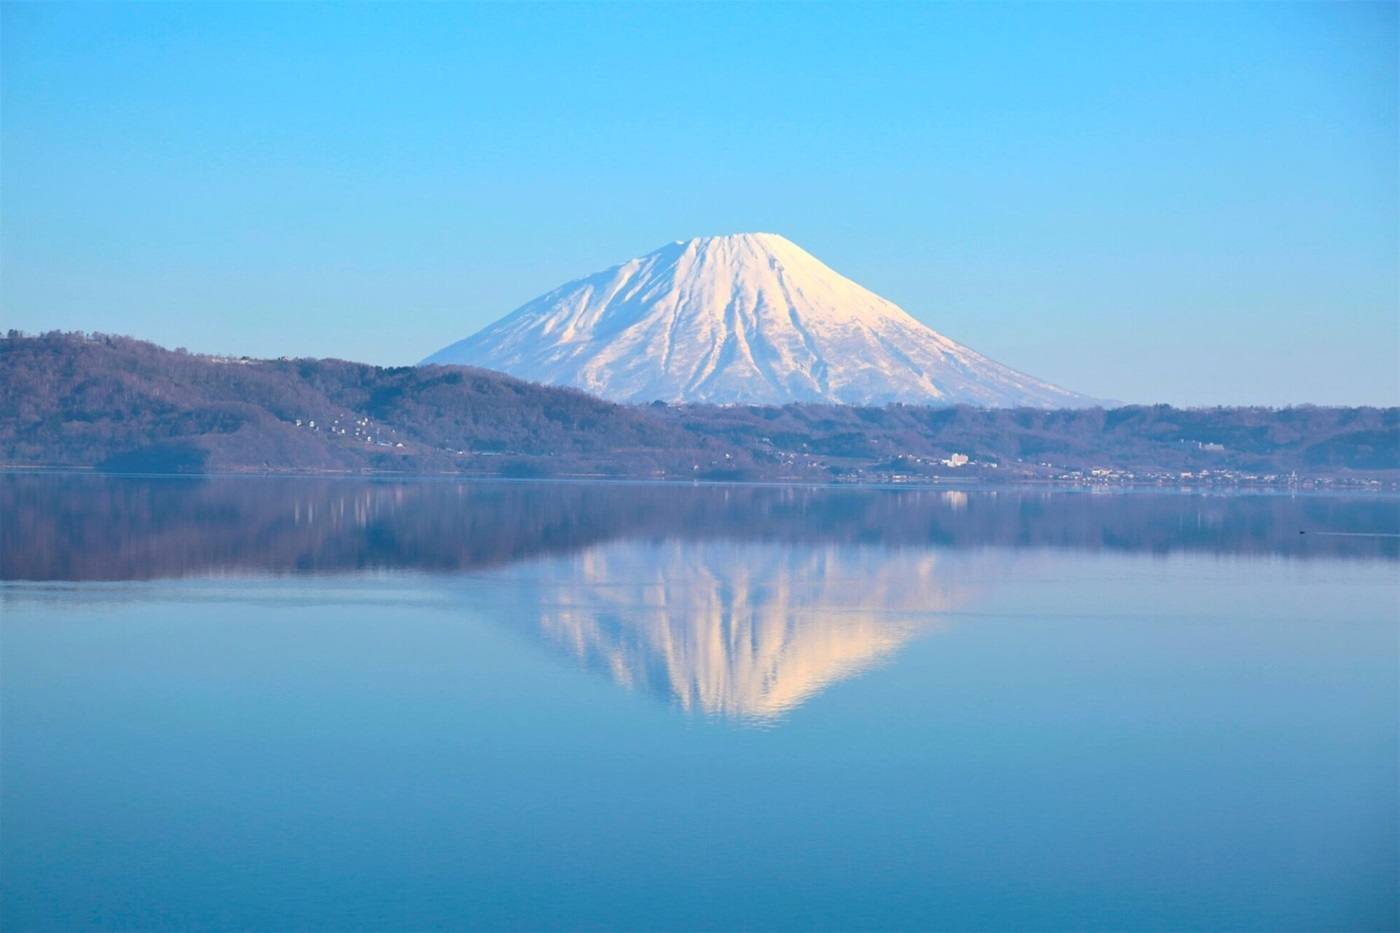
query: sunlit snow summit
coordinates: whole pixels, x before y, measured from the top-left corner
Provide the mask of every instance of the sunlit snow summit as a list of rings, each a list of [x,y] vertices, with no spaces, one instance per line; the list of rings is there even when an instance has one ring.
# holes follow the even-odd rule
[[[1075,407],[1093,403],[1090,399],[1010,369],[939,334],[891,302],[845,278],[785,238],[774,234],[755,233],[677,241],[649,254],[560,287],[528,303],[479,332],[428,357],[424,364],[465,364],[497,370],[531,381],[576,387],[615,401],[783,404],[789,402],[967,404],[983,406]]]

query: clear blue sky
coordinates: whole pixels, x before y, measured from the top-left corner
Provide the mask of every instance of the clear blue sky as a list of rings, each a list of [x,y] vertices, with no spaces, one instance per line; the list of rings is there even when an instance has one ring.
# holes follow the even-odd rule
[[[413,362],[556,285],[680,238],[755,230],[779,232],[945,333],[1004,362],[1091,395],[1177,403],[1400,402],[1400,196],[1397,192],[1397,8],[1396,4],[786,5],[141,5],[4,3],[0,93],[0,326],[116,331],[201,351]]]

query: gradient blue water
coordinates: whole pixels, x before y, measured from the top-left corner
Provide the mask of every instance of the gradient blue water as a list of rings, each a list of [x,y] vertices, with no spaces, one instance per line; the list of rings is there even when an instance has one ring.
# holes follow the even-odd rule
[[[1397,924],[1397,554],[1375,530],[1395,520],[1395,502],[998,494],[807,490],[798,509],[787,491],[658,490],[435,487],[425,510],[407,508],[420,486],[157,485],[133,488],[0,478],[8,506],[0,627],[0,918],[5,929],[1066,929],[1387,929]],[[479,516],[483,559],[465,559],[427,527],[456,503]],[[873,535],[865,518],[892,505],[918,528]],[[50,524],[57,496],[102,522]],[[734,523],[704,530],[685,515],[720,513],[734,505]],[[299,539],[310,504],[331,526],[313,540]],[[649,514],[594,536],[599,514]],[[267,498],[287,522],[258,519]]]

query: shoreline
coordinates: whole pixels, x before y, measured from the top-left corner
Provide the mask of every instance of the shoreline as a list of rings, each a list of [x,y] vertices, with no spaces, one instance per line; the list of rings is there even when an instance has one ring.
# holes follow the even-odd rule
[[[92,466],[0,464],[0,475],[79,475],[123,479],[209,480],[214,479],[299,479],[438,482],[451,481],[514,484],[545,484],[552,483],[700,487],[721,486],[868,490],[991,491],[1038,489],[1055,492],[1213,494],[1229,495],[1340,494],[1400,498],[1400,480],[1336,480],[1325,477],[1305,477],[1290,483],[1100,481],[1095,483],[1072,479],[1027,477],[990,481],[983,478],[941,478],[904,481],[851,481],[792,478],[700,478],[627,476],[582,473],[533,476],[512,476],[496,473],[298,469],[195,472],[160,472],[104,471]]]

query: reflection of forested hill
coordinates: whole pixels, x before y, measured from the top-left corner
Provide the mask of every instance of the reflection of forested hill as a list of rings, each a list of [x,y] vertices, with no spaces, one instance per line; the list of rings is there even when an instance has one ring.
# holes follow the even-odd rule
[[[494,372],[457,367],[384,368],[332,360],[246,360],[196,356],[125,338],[56,334],[0,340],[0,464],[87,466],[122,472],[391,472],[520,476],[562,475],[809,480],[862,480],[975,474],[986,480],[1065,477],[1097,469],[1115,481],[1168,480],[1287,483],[1291,475],[1393,483],[1400,475],[1400,410],[1368,408],[1219,409],[1183,410],[1163,406],[1057,411],[892,406],[880,409],[807,404],[778,407],[620,406],[571,390],[529,384]]]
[[[1104,549],[1166,553],[1179,550],[1396,558],[1400,549],[1396,538],[1300,535],[1299,531],[1397,532],[1400,520],[1395,499],[1333,496],[1212,496],[1142,493],[1105,494],[1027,491],[953,491],[774,486],[366,480],[290,478],[159,479],[75,474],[0,474],[0,579],[139,579],[225,572],[344,572],[368,567],[453,571],[565,552],[620,538],[867,543],[889,546],[994,546]]]

